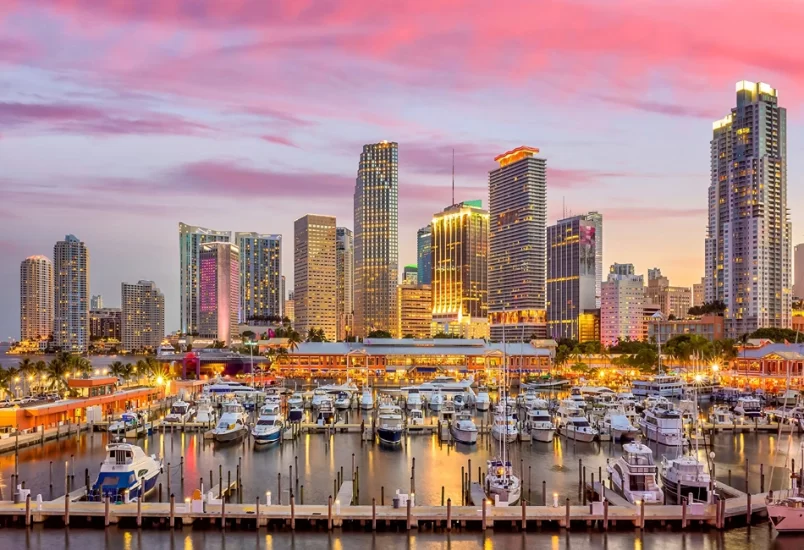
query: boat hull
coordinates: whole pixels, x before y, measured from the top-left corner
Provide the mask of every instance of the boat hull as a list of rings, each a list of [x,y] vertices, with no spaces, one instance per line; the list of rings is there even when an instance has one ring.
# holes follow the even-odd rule
[[[695,502],[708,502],[708,485],[702,485],[698,486],[681,483],[680,494],[681,498],[688,497],[691,493]],[[675,504],[679,504],[679,487],[677,482],[670,479],[661,473],[660,477],[668,503]]]
[[[467,430],[459,429],[453,426],[452,430],[452,435],[456,442],[469,445],[476,444],[477,440],[477,430]]]
[[[679,446],[683,445],[683,439],[679,433],[669,433],[647,427],[643,424],[641,428],[642,433],[649,441],[653,441],[662,445],[671,446]]]
[[[477,401],[475,405],[477,410],[477,411],[484,412],[488,411],[490,407],[490,403],[485,401]]]
[[[377,428],[377,435],[380,442],[381,443],[386,445],[395,446],[401,445],[402,440],[403,430],[399,429]]]
[[[530,433],[532,438],[536,441],[543,442],[552,442],[554,439],[555,429],[532,428]]]
[[[769,504],[767,507],[768,516],[774,528],[780,533],[799,533],[804,532],[804,512],[781,505],[775,504]]]
[[[634,441],[639,434],[639,430],[626,430],[622,429],[612,428],[612,436],[615,442],[629,442]]]
[[[266,445],[280,441],[281,433],[281,429],[278,429],[267,433],[252,433],[254,441],[254,445],[257,446]]]
[[[244,428],[240,429],[223,432],[213,432],[213,440],[217,443],[227,443],[239,441],[246,436],[248,430]]]
[[[581,442],[593,442],[597,438],[597,434],[581,432],[578,432],[574,430],[567,430],[566,427],[563,431],[563,433],[569,440]]]
[[[504,441],[508,443],[512,443],[516,441],[517,437],[517,433],[509,433],[511,432],[506,433],[498,430],[492,430],[492,435],[496,440],[500,441]]]

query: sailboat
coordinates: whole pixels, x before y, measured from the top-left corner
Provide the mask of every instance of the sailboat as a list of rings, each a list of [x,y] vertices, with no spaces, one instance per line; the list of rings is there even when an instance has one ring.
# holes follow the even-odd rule
[[[488,497],[494,501],[495,506],[509,506],[517,503],[521,496],[522,484],[520,478],[514,474],[507,450],[508,442],[506,437],[500,437],[500,451],[499,456],[487,461],[487,473],[485,479],[485,486]],[[507,397],[508,382],[507,375],[507,359],[505,343],[505,334],[503,325],[503,351],[501,392],[502,414],[507,423],[508,418],[505,405]]]

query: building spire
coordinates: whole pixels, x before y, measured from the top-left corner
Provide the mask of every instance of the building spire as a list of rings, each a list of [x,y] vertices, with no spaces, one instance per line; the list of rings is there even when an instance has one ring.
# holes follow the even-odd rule
[[[455,198],[454,194],[455,190],[455,160],[454,147],[452,150],[452,203],[454,206],[455,202]]]

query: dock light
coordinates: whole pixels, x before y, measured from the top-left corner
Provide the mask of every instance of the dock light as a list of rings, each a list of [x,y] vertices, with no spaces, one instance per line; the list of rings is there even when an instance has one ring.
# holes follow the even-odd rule
[[[559,504],[558,503],[558,493],[553,493],[553,506],[557,508]]]
[[[341,512],[340,507],[340,501],[338,498],[335,502],[336,510],[336,514],[340,515]]]
[[[271,504],[271,491],[266,491],[266,505],[270,506]]]
[[[164,379],[161,375],[157,377],[156,381],[157,385],[161,385],[164,383]]]

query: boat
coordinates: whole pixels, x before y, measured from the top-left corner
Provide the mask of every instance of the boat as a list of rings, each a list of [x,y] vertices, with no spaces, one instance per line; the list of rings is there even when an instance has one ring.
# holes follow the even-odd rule
[[[767,514],[774,528],[781,533],[804,532],[804,498],[797,496],[792,496],[767,503]]]
[[[408,391],[406,398],[406,409],[411,410],[421,408],[422,404],[422,397],[418,389],[414,388]]]
[[[199,423],[209,423],[214,421],[215,417],[215,411],[213,407],[211,399],[207,396],[202,395],[198,400],[196,404],[197,406],[195,421]]]
[[[478,412],[485,412],[489,410],[491,402],[488,391],[481,389],[478,393],[475,400],[475,406]]]
[[[358,392],[358,387],[351,379],[347,379],[345,383],[341,384],[332,384],[321,386],[318,388],[330,394],[337,395],[343,392],[347,393],[350,397],[354,394]]]
[[[576,402],[570,399],[565,399],[560,401],[556,414],[558,426],[560,428],[571,418],[583,416],[582,410],[578,407]]]
[[[341,391],[337,396],[334,402],[335,409],[340,410],[344,410],[348,409],[351,405],[351,395],[344,391]]]
[[[706,469],[706,465],[691,454],[673,459],[664,458],[661,463],[660,478],[669,502],[680,504],[681,498],[687,497],[687,503],[698,502],[709,503],[710,476]]]
[[[637,397],[659,396],[668,398],[673,397],[679,398],[683,396],[685,384],[679,377],[665,374],[660,374],[651,378],[633,381],[632,386],[632,393]]]
[[[549,442],[553,441],[555,432],[555,426],[550,416],[545,403],[544,408],[530,408],[527,412],[525,424],[525,428],[534,440],[542,442]]]
[[[529,389],[523,394],[519,395],[517,399],[519,406],[527,409],[532,407],[534,401],[539,398],[535,390]]]
[[[294,392],[287,400],[287,405],[291,408],[295,407],[302,408],[304,407],[304,395],[300,392]]]
[[[514,416],[500,410],[501,409],[498,405],[498,410],[494,416],[491,432],[492,436],[499,441],[505,441],[507,444],[515,441],[519,433]]]
[[[734,408],[734,414],[739,418],[752,421],[762,417],[762,405],[759,398],[752,396],[742,396],[737,399],[737,402]]]
[[[419,427],[424,425],[424,414],[421,409],[417,408],[418,409],[412,409],[408,411],[407,418],[407,422],[409,427]]]
[[[460,412],[451,425],[451,433],[456,442],[464,444],[475,444],[477,441],[478,432],[477,427],[473,421],[470,412]]]
[[[169,413],[165,417],[164,421],[167,423],[183,423],[189,421],[194,413],[195,412],[190,403],[181,400],[173,402]]]
[[[261,407],[258,419],[251,432],[254,439],[255,446],[263,445],[279,441],[281,437],[284,425],[279,404],[273,403],[267,403]]]
[[[646,504],[662,504],[664,497],[663,490],[657,485],[657,467],[654,462],[651,449],[642,443],[632,442],[623,445],[623,454],[606,467],[611,477],[611,481],[615,491],[629,502],[635,504],[640,501]]]
[[[311,406],[314,408],[319,408],[324,400],[330,399],[329,394],[324,390],[320,388],[316,388],[313,392],[311,402]]]
[[[221,411],[221,416],[216,427],[212,431],[212,435],[215,442],[220,443],[226,443],[238,441],[248,434],[247,417],[243,406],[236,400],[224,402]]]
[[[335,409],[331,395],[325,394],[325,398],[319,401],[318,412],[316,419],[316,423],[320,425],[324,425],[333,423],[335,419]]]
[[[399,406],[395,405],[390,399],[380,405],[377,418],[377,435],[380,443],[394,446],[401,445],[404,428],[402,417],[402,412]]]
[[[467,404],[466,398],[464,394],[455,394],[452,399],[452,402],[456,411],[462,410]]]
[[[126,412],[122,414],[120,419],[111,422],[108,426],[107,431],[112,433],[125,432],[134,429],[146,421],[147,414],[145,413]]]
[[[438,417],[439,419],[439,423],[445,422],[448,423],[452,422],[455,416],[456,411],[454,405],[451,401],[445,401],[439,411]]]
[[[644,410],[639,422],[642,433],[646,436],[649,441],[655,441],[661,444],[671,446],[679,446],[683,444],[683,429],[681,413],[670,403],[658,403],[652,407]]]
[[[639,434],[641,430],[632,424],[622,409],[611,409],[606,413],[601,422],[604,431],[608,432],[614,442],[624,442],[633,441]]]
[[[716,425],[734,425],[734,417],[728,407],[723,405],[715,405],[710,413],[709,418],[710,423]]]
[[[443,405],[445,400],[443,394],[438,390],[432,393],[431,392],[428,402],[428,406],[432,411],[437,412],[441,409]]]
[[[219,395],[223,396],[227,395],[231,395],[240,399],[249,399],[253,400],[264,395],[264,392],[253,387],[234,381],[225,380],[218,378],[211,383],[204,386],[202,393],[206,395]]]
[[[417,386],[408,386],[400,388],[402,392],[407,392],[413,389],[417,389],[421,393],[423,397],[428,398],[437,392],[445,395],[451,397],[456,394],[462,394],[467,393],[474,394],[471,388],[474,378],[470,376],[465,379],[460,381],[453,377],[449,376],[441,375],[428,382],[425,382]]]
[[[586,401],[581,391],[581,388],[576,386],[577,387],[572,387],[570,391],[570,395],[569,399],[574,402],[576,406],[582,410],[586,407]]]
[[[145,494],[154,488],[162,468],[162,461],[154,455],[146,455],[141,447],[129,443],[115,442],[106,445],[106,457],[102,463],[99,474],[92,487],[90,498],[100,500],[109,497],[112,502],[126,502],[137,501]]]
[[[290,406],[288,414],[288,422],[302,422],[304,415],[304,409],[302,405],[294,405]]]
[[[799,398],[799,393],[797,390],[787,389],[786,391],[780,392],[774,396],[774,400],[775,404],[784,406],[793,405],[797,405]]]
[[[374,406],[374,402],[372,393],[370,388],[366,386],[362,391],[360,401],[360,408],[363,410],[371,410]]]
[[[598,438],[599,434],[598,430],[591,426],[587,418],[583,416],[567,417],[561,427],[561,433],[571,440],[582,442],[591,442]]]

